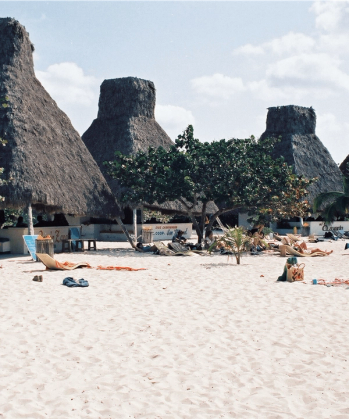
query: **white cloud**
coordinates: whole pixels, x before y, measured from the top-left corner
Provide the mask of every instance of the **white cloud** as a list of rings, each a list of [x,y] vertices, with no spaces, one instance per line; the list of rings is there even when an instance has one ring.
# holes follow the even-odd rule
[[[296,54],[312,50],[315,45],[315,40],[311,37],[305,35],[301,33],[290,32],[286,35],[282,37],[273,39],[273,40],[265,44],[265,48],[270,49],[274,53],[279,55],[288,54]]]
[[[172,139],[174,139],[185,130],[188,125],[192,125],[195,123],[195,119],[191,111],[186,109],[182,107],[170,105],[156,105],[155,112],[157,121],[160,125]]]
[[[317,121],[316,134],[328,149],[331,150],[331,154],[336,163],[341,163],[346,157],[349,153],[349,123],[341,121],[332,113],[321,113],[317,115]]]
[[[312,5],[310,9],[316,16],[315,22],[317,28],[327,31],[334,31],[338,29],[342,29],[345,27],[347,28],[349,9],[349,3],[346,1],[315,1]]]
[[[198,93],[207,96],[226,99],[235,94],[244,91],[245,89],[243,82],[241,78],[234,77],[230,77],[217,73],[211,76],[204,76],[197,78],[191,80],[191,87]]]
[[[251,44],[246,44],[242,46],[237,48],[233,51],[233,55],[261,55],[265,53],[263,46],[255,46]]]
[[[296,56],[292,56],[273,63],[269,65],[266,71],[267,77],[275,82],[277,80],[282,81],[283,84],[291,84],[296,87],[298,82],[302,88],[312,88],[316,83],[318,89],[326,88],[324,89],[336,88],[349,90],[349,75],[339,68],[341,61],[336,58],[323,53],[315,54],[301,54]]]
[[[268,53],[279,55],[297,54],[309,51],[313,49],[316,43],[312,37],[299,33],[289,32],[289,33],[279,38],[276,38],[268,42],[263,43],[259,45],[247,44],[235,49],[233,52],[233,55],[245,55],[256,56]]]
[[[100,83],[101,82],[94,77],[85,75],[83,69],[79,67],[76,63],[68,62],[50,65],[46,71],[36,71],[36,75],[37,77],[59,106],[79,104],[77,105],[90,106],[93,102],[97,100],[98,90]]]

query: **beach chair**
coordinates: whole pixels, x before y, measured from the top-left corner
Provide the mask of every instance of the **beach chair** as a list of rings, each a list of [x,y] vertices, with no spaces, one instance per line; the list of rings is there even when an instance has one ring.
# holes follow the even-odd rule
[[[174,256],[176,255],[174,251],[168,248],[164,243],[160,242],[155,242],[154,244],[156,247],[159,253],[159,255],[170,256]]]
[[[195,253],[194,252],[186,248],[186,247],[179,243],[175,243],[173,242],[169,244],[169,245],[175,253],[176,255],[191,256]]]
[[[288,237],[291,241],[296,242],[301,240],[301,236],[299,236],[301,235],[297,236],[293,234],[287,234]]]
[[[50,256],[47,254],[37,253],[36,255],[39,261],[41,261],[46,267],[46,269],[51,270],[74,270],[74,269],[86,267],[87,268],[91,266],[86,262],[83,262],[75,264],[67,262],[63,263],[60,262],[54,259]]]
[[[219,217],[217,217],[216,220],[218,223],[223,232],[225,232],[229,230],[229,229],[225,227]]]
[[[283,256],[285,253],[291,255],[299,257],[319,257],[328,256],[327,254],[323,252],[307,253],[301,253],[296,250],[290,246],[286,245],[280,245],[279,247],[281,256]]]

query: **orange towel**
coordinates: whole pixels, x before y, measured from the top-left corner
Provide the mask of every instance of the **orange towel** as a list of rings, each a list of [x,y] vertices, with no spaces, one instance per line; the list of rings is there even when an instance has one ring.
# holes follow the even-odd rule
[[[349,285],[349,280],[347,279],[340,279],[336,278],[334,281],[330,282],[330,281],[328,282],[324,279],[319,279],[318,282],[319,285],[332,285],[337,286],[335,285],[340,285],[344,284]]]
[[[132,271],[147,270],[144,268],[133,268],[127,267],[109,266],[105,267],[101,266],[97,266],[96,270],[121,270]]]
[[[61,263],[57,261],[55,261],[56,263],[57,268],[68,267],[73,267],[77,264],[69,262],[68,261]],[[82,267],[91,268],[93,268],[86,262],[83,263],[86,264]]]

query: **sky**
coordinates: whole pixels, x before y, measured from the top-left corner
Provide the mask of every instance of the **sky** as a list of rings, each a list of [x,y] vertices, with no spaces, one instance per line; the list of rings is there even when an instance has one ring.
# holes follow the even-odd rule
[[[25,26],[35,47],[34,60],[36,76],[60,107],[68,116],[81,136],[97,116],[100,83],[105,79],[132,76],[154,81],[157,96],[156,119],[173,140],[191,123],[194,127],[195,137],[202,141],[259,136],[264,132],[268,107],[288,105],[313,106],[317,115],[316,134],[331,153],[336,163],[341,163],[349,153],[349,1],[319,1],[240,1],[208,2],[193,1],[63,2],[0,1],[0,17],[13,17]]]

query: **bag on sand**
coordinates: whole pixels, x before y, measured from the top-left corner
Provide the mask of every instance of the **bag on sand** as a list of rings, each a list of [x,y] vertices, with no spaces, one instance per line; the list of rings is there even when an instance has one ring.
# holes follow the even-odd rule
[[[287,281],[290,282],[299,281],[303,281],[304,279],[304,272],[305,264],[303,263],[301,264],[290,265],[286,264],[287,268]]]
[[[287,280],[288,268],[289,268],[294,265],[297,265],[298,263],[297,257],[289,257],[286,262],[282,275],[278,277],[277,281],[281,281],[286,282]]]

